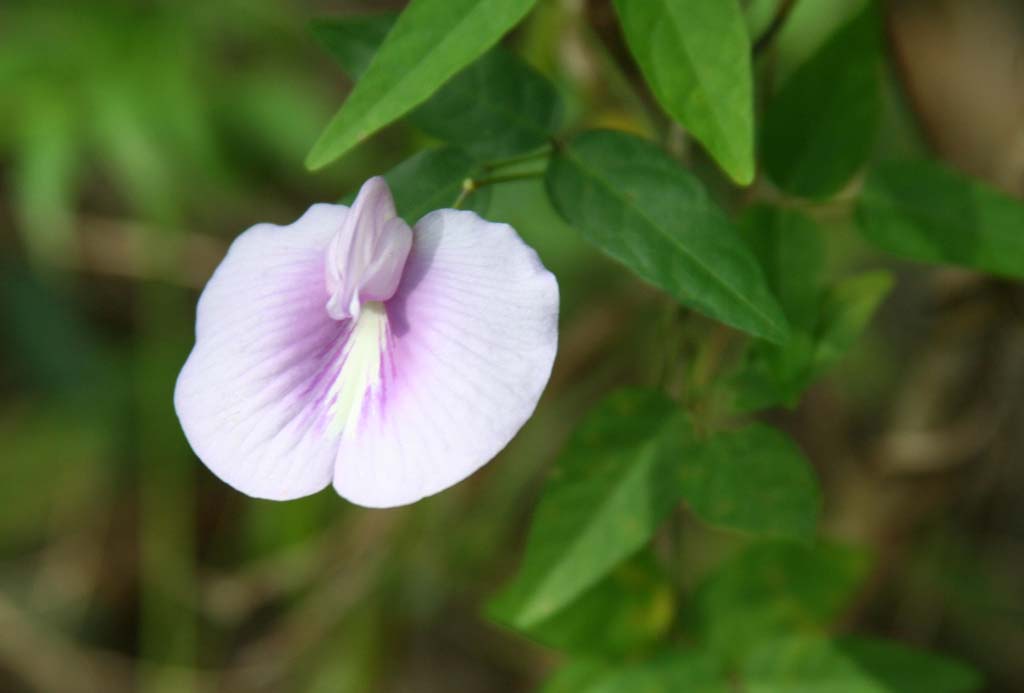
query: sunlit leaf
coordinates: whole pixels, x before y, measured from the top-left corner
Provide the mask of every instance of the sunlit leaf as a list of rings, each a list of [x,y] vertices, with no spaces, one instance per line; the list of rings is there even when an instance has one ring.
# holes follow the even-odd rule
[[[754,180],[753,91],[750,42],[742,13],[736,0],[614,0],[627,42],[656,98],[663,107],[704,145],[712,156],[736,182],[745,185]]]
[[[1024,204],[984,184],[932,162],[922,161],[889,162],[873,170],[866,181],[857,209],[860,228],[865,238],[885,251],[915,261],[959,265],[1013,278],[1024,278]]]
[[[307,165],[314,169],[323,167],[381,128],[399,118],[424,101],[461,69],[480,56],[526,15],[537,0],[413,0],[402,13],[380,47],[366,71],[307,157]]]
[[[773,341],[783,341],[787,335],[786,321],[763,276],[758,264],[732,224],[711,200],[697,179],[651,143],[625,133],[598,131],[585,133],[557,152],[547,170],[546,184],[553,202],[559,212],[593,244],[678,300],[730,325]]]

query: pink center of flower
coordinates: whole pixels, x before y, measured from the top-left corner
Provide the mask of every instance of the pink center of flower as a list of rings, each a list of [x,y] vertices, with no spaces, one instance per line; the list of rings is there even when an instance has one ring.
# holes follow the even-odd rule
[[[369,180],[362,188],[339,230],[331,240],[327,250],[326,265],[326,283],[329,296],[326,307],[328,314],[335,320],[358,319],[363,305],[368,302],[383,302],[392,297],[396,291],[412,244],[412,231],[406,222],[397,216],[390,192],[384,180],[377,176]]]

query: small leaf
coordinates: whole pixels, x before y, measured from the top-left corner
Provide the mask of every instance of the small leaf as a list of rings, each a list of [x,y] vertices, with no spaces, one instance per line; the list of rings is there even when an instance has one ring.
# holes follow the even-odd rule
[[[678,300],[730,325],[772,341],[784,341],[787,335],[786,320],[770,291],[755,258],[725,215],[715,206],[697,179],[652,144],[628,134],[606,131],[585,132],[555,154],[547,170],[546,185],[556,209],[593,244]]]
[[[762,205],[757,205],[747,210],[739,224],[743,236],[759,261],[769,285],[777,298],[792,328],[812,329],[817,319],[822,288],[820,274],[826,257],[822,231],[810,218],[798,211]]]
[[[850,637],[838,641],[838,650],[874,680],[881,684],[881,690],[902,693],[969,693],[981,687],[981,678],[976,671],[959,661],[935,654],[913,649],[899,643],[882,640]]]
[[[409,114],[410,122],[428,134],[463,149],[482,160],[505,157],[538,148],[554,135],[561,123],[562,104],[556,89],[547,79],[514,54],[497,46],[457,74],[427,100]],[[317,19],[312,26],[313,32],[347,73],[355,79],[362,75],[396,18],[393,14]]]
[[[848,351],[863,332],[882,301],[888,294],[892,286],[892,277],[886,271],[867,272],[839,282],[828,292],[823,306],[821,323],[818,328],[814,365],[816,373],[825,370],[836,362]]]
[[[482,160],[504,157],[538,148],[552,137],[560,126],[562,109],[557,91],[549,81],[515,55],[498,47],[488,53],[458,74],[411,115],[412,122],[426,133],[467,150]]]
[[[672,117],[680,122],[705,146],[710,154],[737,183],[747,186],[754,178],[753,86],[750,43],[743,15],[736,0],[614,0],[627,42],[656,98]]]
[[[792,408],[798,405],[805,390],[814,379],[813,363],[816,346],[812,336],[800,330],[783,346],[757,340],[750,343],[739,370],[729,381],[733,396],[732,406],[739,412],[751,412],[778,406]]]
[[[743,656],[763,640],[785,636],[792,633],[822,630],[837,618],[866,574],[868,564],[863,555],[849,548],[820,543],[812,547],[780,542],[754,544],[716,570],[698,589],[692,604],[692,627],[712,650],[731,661]]]
[[[572,662],[558,671],[542,688],[541,693],[678,693],[684,691],[691,691],[703,693],[728,693],[734,689],[714,660],[705,653],[697,651],[684,651],[673,653],[666,653],[650,660],[626,664],[612,665],[592,660],[580,660]]]
[[[679,497],[679,483],[671,481],[691,439],[690,423],[674,403],[659,393],[640,390],[627,390],[611,395],[589,414],[573,436],[547,484],[532,522],[522,566],[516,578],[491,605],[490,613],[496,620],[526,630],[543,622],[604,578],[612,569],[643,546]]]
[[[970,693],[980,688],[980,680],[976,673],[958,662],[889,642],[856,638],[845,639],[835,642],[811,635],[799,635],[765,641],[758,645],[744,661],[740,673],[746,691],[753,693],[817,693],[824,691],[839,693]]]
[[[797,446],[780,431],[756,422],[744,429],[719,433],[691,449],[683,465],[683,495],[696,516],[712,525],[761,535],[806,540],[814,536],[821,501],[818,485],[810,466]]]
[[[766,640],[758,645],[745,660],[740,671],[740,677],[744,685],[743,690],[749,693],[820,693],[825,690],[831,693],[886,693],[890,690],[875,681],[853,661],[843,656],[831,642],[821,637],[805,636],[792,636],[787,638]]]
[[[841,189],[867,161],[874,143],[881,109],[880,73],[880,27],[874,5],[870,2],[867,7],[834,34],[817,53],[788,79],[771,102],[765,115],[761,136],[764,167],[770,178],[788,193],[812,198],[825,198]]]
[[[618,656],[637,652],[654,646],[671,625],[676,612],[675,589],[671,581],[649,552],[642,552],[634,558],[618,566],[607,576],[577,599],[548,619],[525,631],[527,636],[547,646],[577,655]]]
[[[730,383],[735,396],[734,406],[741,411],[751,411],[777,405],[795,406],[806,388],[845,354],[858,339],[891,286],[891,279],[885,272],[872,272],[842,280],[826,290],[821,284],[819,270],[825,259],[820,229],[807,217],[790,210],[759,206],[748,211],[741,226],[744,236],[754,251],[793,328],[790,341],[780,345],[755,340],[750,344],[741,368]]]
[[[414,224],[428,212],[438,209],[451,207],[461,192],[463,180],[480,174],[479,164],[461,151],[451,146],[421,151],[404,161],[384,175],[393,193],[398,214],[410,224]],[[485,213],[490,199],[490,188],[484,187],[475,191],[467,197],[464,208],[474,210],[481,214]],[[351,204],[356,195],[355,190],[341,200],[341,204]]]
[[[425,100],[461,69],[479,57],[525,16],[537,0],[412,0],[399,17],[364,74],[311,151],[306,162],[309,168],[318,169],[333,161],[378,130],[404,115]]]
[[[1024,279],[1024,204],[986,185],[934,163],[925,161],[889,162],[875,169],[866,181],[857,210],[860,229],[865,238],[887,252],[915,261],[959,265],[1012,278]]]
[[[594,693],[603,691],[599,687],[608,676],[609,666],[596,659],[581,659],[575,661],[571,661],[559,668],[557,672],[547,681],[541,689],[541,693]],[[610,693],[605,688],[603,693]]]
[[[393,26],[398,15],[393,13],[374,14],[314,19],[309,27],[314,35],[353,80],[359,80],[368,68],[380,46]]]
[[[821,231],[811,219],[793,210],[758,205],[749,209],[741,220],[740,226],[743,236],[753,251],[792,328],[789,340],[782,345],[756,340],[750,343],[741,369],[731,382],[735,397],[734,405],[741,411],[750,411],[776,405],[795,406],[803,390],[811,381],[811,370],[815,349],[814,335],[820,311],[823,291],[820,276],[825,254]]]

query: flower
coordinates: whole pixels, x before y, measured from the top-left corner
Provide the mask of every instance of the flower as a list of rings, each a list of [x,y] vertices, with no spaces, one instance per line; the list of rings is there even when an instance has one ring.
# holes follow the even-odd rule
[[[249,496],[282,500],[313,494],[331,483],[340,495],[361,506],[388,507],[410,503],[448,488],[474,472],[501,451],[531,415],[548,380],[557,347],[558,289],[556,280],[511,226],[488,222],[472,212],[444,209],[426,214],[412,229],[397,215],[388,185],[379,176],[365,182],[352,207],[317,203],[289,227],[259,223],[238,236],[206,286],[197,304],[196,343],[175,384],[175,407],[187,439],[199,458],[221,479]]]

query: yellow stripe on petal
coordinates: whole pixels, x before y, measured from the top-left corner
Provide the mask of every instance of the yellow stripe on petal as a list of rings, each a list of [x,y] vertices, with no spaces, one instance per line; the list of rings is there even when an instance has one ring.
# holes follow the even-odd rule
[[[363,305],[342,355],[343,363],[337,378],[331,388],[331,395],[327,400],[333,402],[330,413],[330,432],[337,434],[357,424],[367,397],[380,391],[382,381],[381,370],[384,347],[387,341],[388,319],[384,305],[379,302],[370,302]]]

